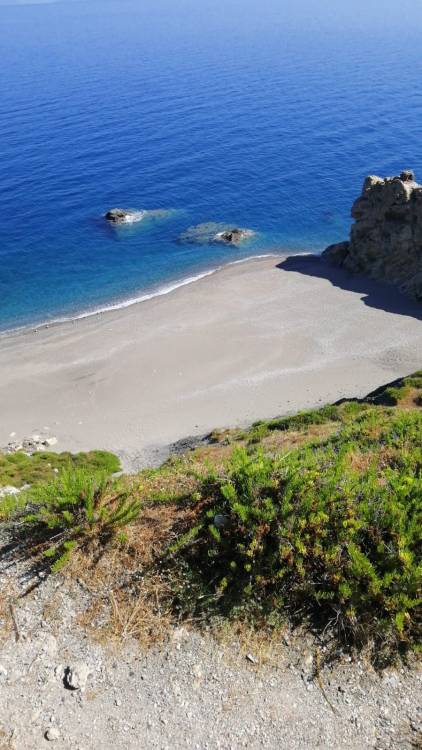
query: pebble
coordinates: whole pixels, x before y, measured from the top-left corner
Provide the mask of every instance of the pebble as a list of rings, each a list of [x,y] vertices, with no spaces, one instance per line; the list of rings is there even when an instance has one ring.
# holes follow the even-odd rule
[[[67,667],[65,671],[65,682],[67,687],[72,690],[79,690],[83,691],[85,688],[91,671],[87,664],[83,662],[78,662]]]
[[[60,739],[60,731],[55,727],[51,727],[46,730],[44,737],[49,741],[56,741]]]
[[[257,664],[258,663],[257,660],[254,655],[250,654],[247,654],[246,657],[247,660],[253,664]]]

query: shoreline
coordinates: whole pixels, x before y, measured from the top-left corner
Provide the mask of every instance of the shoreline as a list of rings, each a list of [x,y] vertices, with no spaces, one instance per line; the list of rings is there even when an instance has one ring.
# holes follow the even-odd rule
[[[328,266],[317,255],[279,255],[232,263],[195,282],[137,304],[45,327],[21,330],[0,338],[0,445],[35,433],[57,436],[56,451],[106,449],[119,453],[127,471],[162,460],[172,444],[187,436],[198,437],[218,428],[244,426],[255,421],[318,406],[347,397],[362,397],[379,386],[420,369],[422,362],[422,307],[397,294],[393,289]]]
[[[0,339],[18,334],[32,331],[36,332],[40,330],[113,312],[146,302],[152,299],[170,294],[180,288],[200,281],[204,278],[211,276],[231,266],[265,258],[281,258],[290,256],[288,252],[280,252],[266,253],[249,256],[224,263],[194,275],[190,275],[150,290],[134,298],[123,299],[119,302],[112,302],[100,307],[81,311],[72,315],[54,318],[36,323],[32,323],[3,330],[0,330]],[[311,255],[314,253],[302,252],[294,255]]]

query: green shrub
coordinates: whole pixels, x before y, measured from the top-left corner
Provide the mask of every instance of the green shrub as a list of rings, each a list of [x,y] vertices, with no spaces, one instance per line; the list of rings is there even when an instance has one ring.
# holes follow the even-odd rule
[[[384,390],[382,398],[382,402],[388,405],[396,405],[409,394],[410,390],[410,386],[405,383],[404,384],[396,387],[390,387]]]
[[[68,452],[58,453],[42,451],[29,455],[22,452],[7,454],[0,454],[0,486],[12,485],[18,488],[27,483],[32,485],[38,482],[42,482],[54,477],[55,470],[59,471],[67,467],[82,468],[94,471],[103,471],[110,475],[120,470],[120,462],[117,456],[107,451],[94,451],[72,454]]]
[[[205,589],[214,592],[214,601],[227,612],[238,612],[239,608],[270,617],[286,612],[293,618],[306,614],[357,643],[375,642],[380,647],[416,645],[421,636],[422,460],[422,415],[417,412],[397,416],[372,408],[350,425],[346,423],[338,434],[321,447],[299,449],[282,458],[272,458],[261,454],[250,456],[242,449],[235,450],[224,474],[205,481],[202,489],[203,509],[188,546],[183,547],[183,537],[174,548]],[[363,468],[353,462],[364,457]]]
[[[337,421],[340,419],[339,410],[336,405],[327,405],[320,409],[301,412],[293,416],[280,418],[272,420],[266,423],[269,430],[299,430],[304,429],[312,425],[318,425],[333,421]]]
[[[26,507],[27,503],[26,493],[20,493],[18,494],[9,494],[0,498],[0,522],[6,521],[12,518]]]
[[[422,376],[418,375],[414,375],[409,377],[405,379],[404,383],[408,386],[413,388],[420,389],[422,390]]]
[[[138,517],[141,505],[137,500],[129,497],[127,491],[120,488],[103,473],[93,473],[84,469],[66,469],[55,480],[36,487],[28,494],[28,501],[33,505],[33,512],[27,515],[23,519],[33,542],[44,547],[44,555],[52,561],[51,570],[56,573],[68,561],[72,552],[76,549],[84,548],[93,543],[107,543]]]
[[[259,444],[269,433],[269,429],[267,424],[264,422],[256,423],[248,432],[246,436],[248,444],[251,445]]]

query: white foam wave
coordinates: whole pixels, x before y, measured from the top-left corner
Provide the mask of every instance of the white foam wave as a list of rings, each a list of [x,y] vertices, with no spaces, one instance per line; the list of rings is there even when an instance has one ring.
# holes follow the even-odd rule
[[[123,223],[129,223],[129,224],[138,222],[143,220],[147,214],[147,212],[143,210],[138,210],[140,211],[135,211],[126,215]]]

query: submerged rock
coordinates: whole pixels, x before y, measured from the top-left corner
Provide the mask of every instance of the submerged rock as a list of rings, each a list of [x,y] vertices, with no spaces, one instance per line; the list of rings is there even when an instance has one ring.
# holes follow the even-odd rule
[[[201,244],[222,243],[227,244],[238,245],[243,241],[252,237],[255,233],[253,230],[234,227],[224,224],[209,222],[190,227],[180,235],[179,240],[184,243]]]
[[[142,220],[144,212],[131,209],[113,208],[105,213],[105,219],[110,222],[116,224],[120,224],[133,223]]]
[[[383,178],[371,175],[365,179],[362,192],[353,205],[351,214],[355,222],[352,226],[349,241],[329,246],[323,254],[328,260],[353,272],[366,274],[375,279],[385,281],[398,286],[405,293],[422,301],[422,186],[417,183],[413,171],[405,170],[399,176]]]

